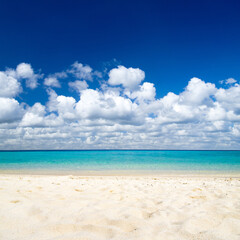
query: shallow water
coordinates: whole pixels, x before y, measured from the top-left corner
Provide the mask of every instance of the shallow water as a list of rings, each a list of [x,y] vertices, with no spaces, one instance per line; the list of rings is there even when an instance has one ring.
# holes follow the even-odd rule
[[[43,170],[68,171],[100,171],[115,170],[154,171],[208,171],[223,172],[240,171],[240,151],[190,151],[136,150],[94,150],[92,151],[85,150],[81,151],[0,151],[0,170]]]

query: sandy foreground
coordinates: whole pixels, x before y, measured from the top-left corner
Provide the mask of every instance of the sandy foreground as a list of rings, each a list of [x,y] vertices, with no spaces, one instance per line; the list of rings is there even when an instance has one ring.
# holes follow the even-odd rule
[[[201,176],[203,177],[181,176],[102,176],[56,176],[20,175],[0,174],[0,239],[7,240],[70,240],[135,239],[164,240],[201,239],[205,240],[209,239],[240,240],[240,178]]]

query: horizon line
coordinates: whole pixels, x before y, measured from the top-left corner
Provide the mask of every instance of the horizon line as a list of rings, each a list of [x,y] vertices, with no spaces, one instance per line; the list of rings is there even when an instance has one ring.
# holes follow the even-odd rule
[[[240,148],[239,150],[235,149],[25,149],[19,150],[21,149],[17,149],[13,150],[0,150],[0,152],[23,152],[40,151],[240,151]]]

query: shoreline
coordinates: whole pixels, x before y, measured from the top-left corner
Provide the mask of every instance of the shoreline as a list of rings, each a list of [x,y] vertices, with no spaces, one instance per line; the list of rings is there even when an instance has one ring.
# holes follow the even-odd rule
[[[29,169],[19,170],[5,169],[7,170],[0,169],[0,175],[15,175],[38,176],[79,176],[94,177],[103,176],[101,177],[108,176],[126,176],[132,177],[130,176],[147,177],[210,177],[225,178],[229,177],[234,178],[240,178],[240,171],[228,171],[230,172],[222,171],[184,171],[180,170],[168,171],[162,170],[164,171],[154,170],[156,171],[144,170],[98,170],[94,171],[82,170],[60,170],[38,169]]]

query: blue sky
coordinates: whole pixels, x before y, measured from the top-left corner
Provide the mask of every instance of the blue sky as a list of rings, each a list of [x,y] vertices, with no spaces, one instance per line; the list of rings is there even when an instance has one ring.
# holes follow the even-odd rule
[[[198,77],[216,83],[221,80],[231,77],[239,79],[240,53],[239,43],[240,39],[240,1],[231,1],[125,1],[26,1],[1,1],[0,28],[1,28],[0,49],[1,54],[0,61],[1,70],[7,67],[14,67],[21,62],[29,62],[36,69],[41,69],[45,73],[61,71],[76,61],[91,65],[95,69],[102,69],[105,63],[116,59],[122,64],[129,67],[139,67],[145,71],[147,80],[154,82],[157,86],[159,96],[163,95],[170,91],[179,92],[184,88],[187,81],[192,77]]]
[[[143,82],[154,84],[155,93],[154,98],[155,104],[171,92],[183,98],[190,80],[195,77],[206,83],[215,84],[216,91],[232,88],[238,98],[238,90],[234,84],[238,84],[240,77],[239,67],[240,63],[240,1],[225,1],[123,1],[29,1],[22,1],[1,1],[0,6],[0,70],[7,76],[13,77],[22,85],[12,94],[2,94],[6,98],[14,98],[21,106],[21,113],[15,122],[4,115],[2,122],[7,130],[6,124],[10,124],[9,128],[21,129],[31,128],[35,131],[39,130],[41,123],[38,127],[21,123],[26,115],[36,103],[40,103],[45,109],[45,118],[54,113],[58,117],[62,117],[59,109],[49,110],[51,89],[59,96],[71,97],[78,102],[82,95],[68,84],[77,80],[86,81],[89,89],[101,91],[105,82],[110,87],[122,87],[120,95],[127,98],[134,104],[141,105],[134,92],[140,89]],[[218,131],[224,138],[221,143],[234,140],[230,145],[222,145],[218,148],[239,148],[238,127],[238,106],[233,109],[228,108],[226,102],[222,102],[224,97],[219,100],[219,93],[210,91],[208,97],[214,101],[216,108],[218,102],[227,113],[234,111],[234,117],[223,117],[213,121],[223,121],[218,123],[229,127]],[[112,69],[118,69],[118,66],[123,66],[127,69],[133,68],[137,78],[139,73],[136,69],[143,71],[145,76],[134,90],[127,87],[119,79],[111,80],[109,74]],[[84,67],[89,66],[92,70],[90,79],[77,78],[73,65],[76,61]],[[46,85],[45,79],[52,76],[59,71],[67,73],[66,77],[57,79],[61,87]],[[28,72],[28,79],[15,68],[22,63],[30,64],[33,74]],[[3,144],[1,148],[22,148],[17,141]],[[164,108],[159,106],[148,112],[148,116],[159,116],[159,108]],[[27,87],[27,79],[38,81],[37,87]],[[189,149],[191,140],[195,142],[204,140],[199,135],[193,139],[188,138],[189,145],[183,147]],[[229,131],[234,131],[236,139],[224,133]],[[198,107],[205,105],[210,109],[214,107],[200,101]],[[149,148],[159,148],[159,142],[154,142]],[[184,130],[191,125],[179,126],[179,131]],[[225,83],[228,78],[233,78],[231,85]],[[101,143],[99,147],[107,148],[112,146]],[[89,130],[89,136],[94,135],[97,130]],[[15,70],[12,75],[6,70],[10,68]],[[134,145],[133,148],[139,148],[143,142],[139,141],[139,145]],[[66,120],[64,127],[69,126],[70,119]],[[125,81],[134,81],[131,77],[126,77]],[[167,143],[162,147],[167,148],[172,145]],[[102,115],[97,120],[106,120]],[[112,124],[120,124],[115,121],[111,118]],[[5,137],[11,139],[10,135],[1,134]],[[72,123],[80,120],[75,117]],[[80,145],[87,148],[93,145]],[[92,118],[87,114],[85,120]],[[76,143],[73,148],[80,148]],[[200,148],[207,148],[205,143]],[[43,148],[46,146],[36,146],[36,148]],[[162,119],[160,125],[167,120]],[[182,148],[176,144],[174,148]],[[24,133],[18,141],[24,138]],[[29,148],[26,143],[23,148]],[[120,147],[125,145],[117,143]],[[179,118],[174,124],[179,123]],[[111,81],[118,84],[110,84]],[[123,132],[129,132],[124,128]],[[56,145],[50,148],[60,147]],[[179,100],[178,105],[183,102]],[[71,147],[70,142],[67,147]]]

